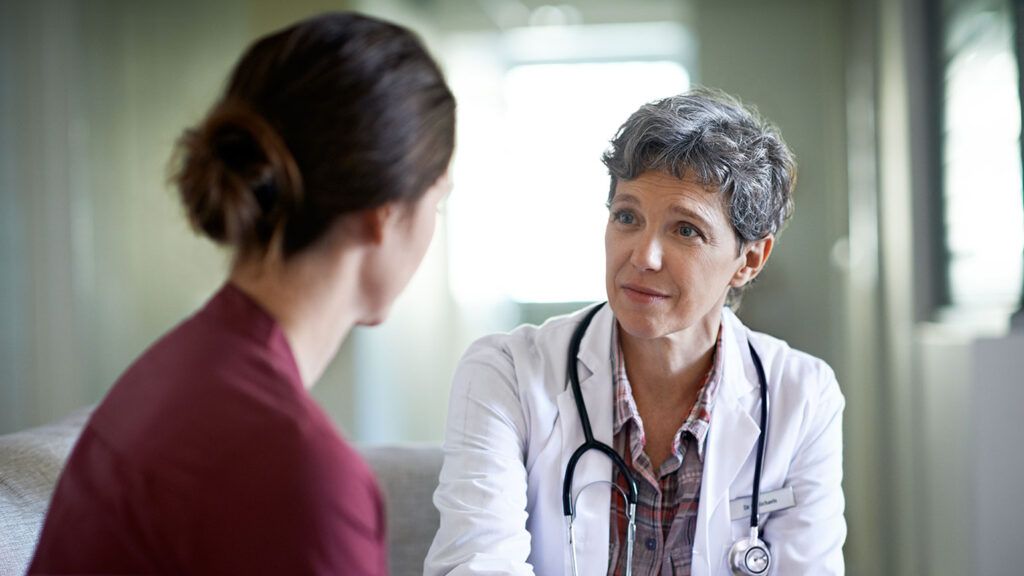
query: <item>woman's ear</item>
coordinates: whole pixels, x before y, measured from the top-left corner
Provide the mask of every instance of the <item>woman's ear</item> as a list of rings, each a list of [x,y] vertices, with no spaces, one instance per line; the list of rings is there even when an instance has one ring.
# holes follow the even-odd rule
[[[359,218],[363,238],[374,245],[379,245],[383,243],[389,226],[393,225],[392,220],[398,216],[398,210],[396,204],[392,202],[389,202],[374,208],[364,210]]]
[[[732,287],[739,288],[745,285],[754,279],[761,271],[769,258],[773,248],[774,242],[774,235],[770,234],[763,238],[746,244],[741,251],[740,258],[742,262],[741,266],[734,275],[730,283]]]

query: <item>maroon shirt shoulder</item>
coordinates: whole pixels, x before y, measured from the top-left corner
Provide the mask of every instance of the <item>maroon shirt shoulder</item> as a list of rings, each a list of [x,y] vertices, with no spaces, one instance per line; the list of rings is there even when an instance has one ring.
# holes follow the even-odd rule
[[[383,574],[387,573],[383,503],[373,475],[357,453],[337,435],[332,424],[304,388],[283,332],[270,316],[230,283],[220,290],[203,309],[159,340],[124,373],[92,416],[75,447],[56,488],[29,574],[109,573],[280,574]]]

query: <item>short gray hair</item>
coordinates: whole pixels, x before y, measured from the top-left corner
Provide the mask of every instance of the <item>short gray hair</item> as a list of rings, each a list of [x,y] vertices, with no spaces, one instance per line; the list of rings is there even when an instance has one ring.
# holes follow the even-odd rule
[[[720,91],[700,88],[643,105],[621,126],[602,158],[611,178],[608,202],[612,202],[618,182],[632,180],[649,171],[662,171],[678,178],[691,177],[706,187],[718,189],[729,212],[734,231],[741,245],[764,238],[770,234],[778,235],[793,211],[792,193],[796,180],[796,164],[794,156],[775,127],[761,118],[755,109]],[[730,290],[729,303],[738,304],[742,291]]]

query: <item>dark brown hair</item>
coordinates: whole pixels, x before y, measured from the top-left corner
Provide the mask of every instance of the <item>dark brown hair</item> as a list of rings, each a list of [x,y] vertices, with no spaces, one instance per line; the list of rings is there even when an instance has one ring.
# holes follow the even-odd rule
[[[415,202],[446,170],[454,148],[455,101],[437,65],[409,29],[355,13],[333,13],[314,17],[262,38],[249,48],[233,71],[225,93],[198,127],[186,131],[179,142],[174,177],[191,224],[216,242],[233,246],[239,257],[265,253],[274,234],[281,233],[285,258],[317,241],[338,216],[392,202]]]

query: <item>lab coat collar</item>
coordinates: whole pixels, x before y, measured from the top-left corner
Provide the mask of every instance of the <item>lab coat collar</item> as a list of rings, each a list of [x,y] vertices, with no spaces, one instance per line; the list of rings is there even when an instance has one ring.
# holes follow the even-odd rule
[[[742,400],[745,396],[758,391],[759,385],[758,377],[751,358],[748,343],[748,331],[732,310],[726,307],[722,309],[723,367],[723,382],[728,381],[719,391],[722,396],[736,400]]]
[[[609,304],[605,303],[595,316],[583,337],[577,359],[586,367],[586,371],[580,371],[581,383],[594,373],[607,368],[610,375],[611,363],[611,345],[612,326],[615,321],[613,313]],[[589,307],[583,310],[583,314],[575,314],[579,321],[583,320],[583,315],[592,308]]]

